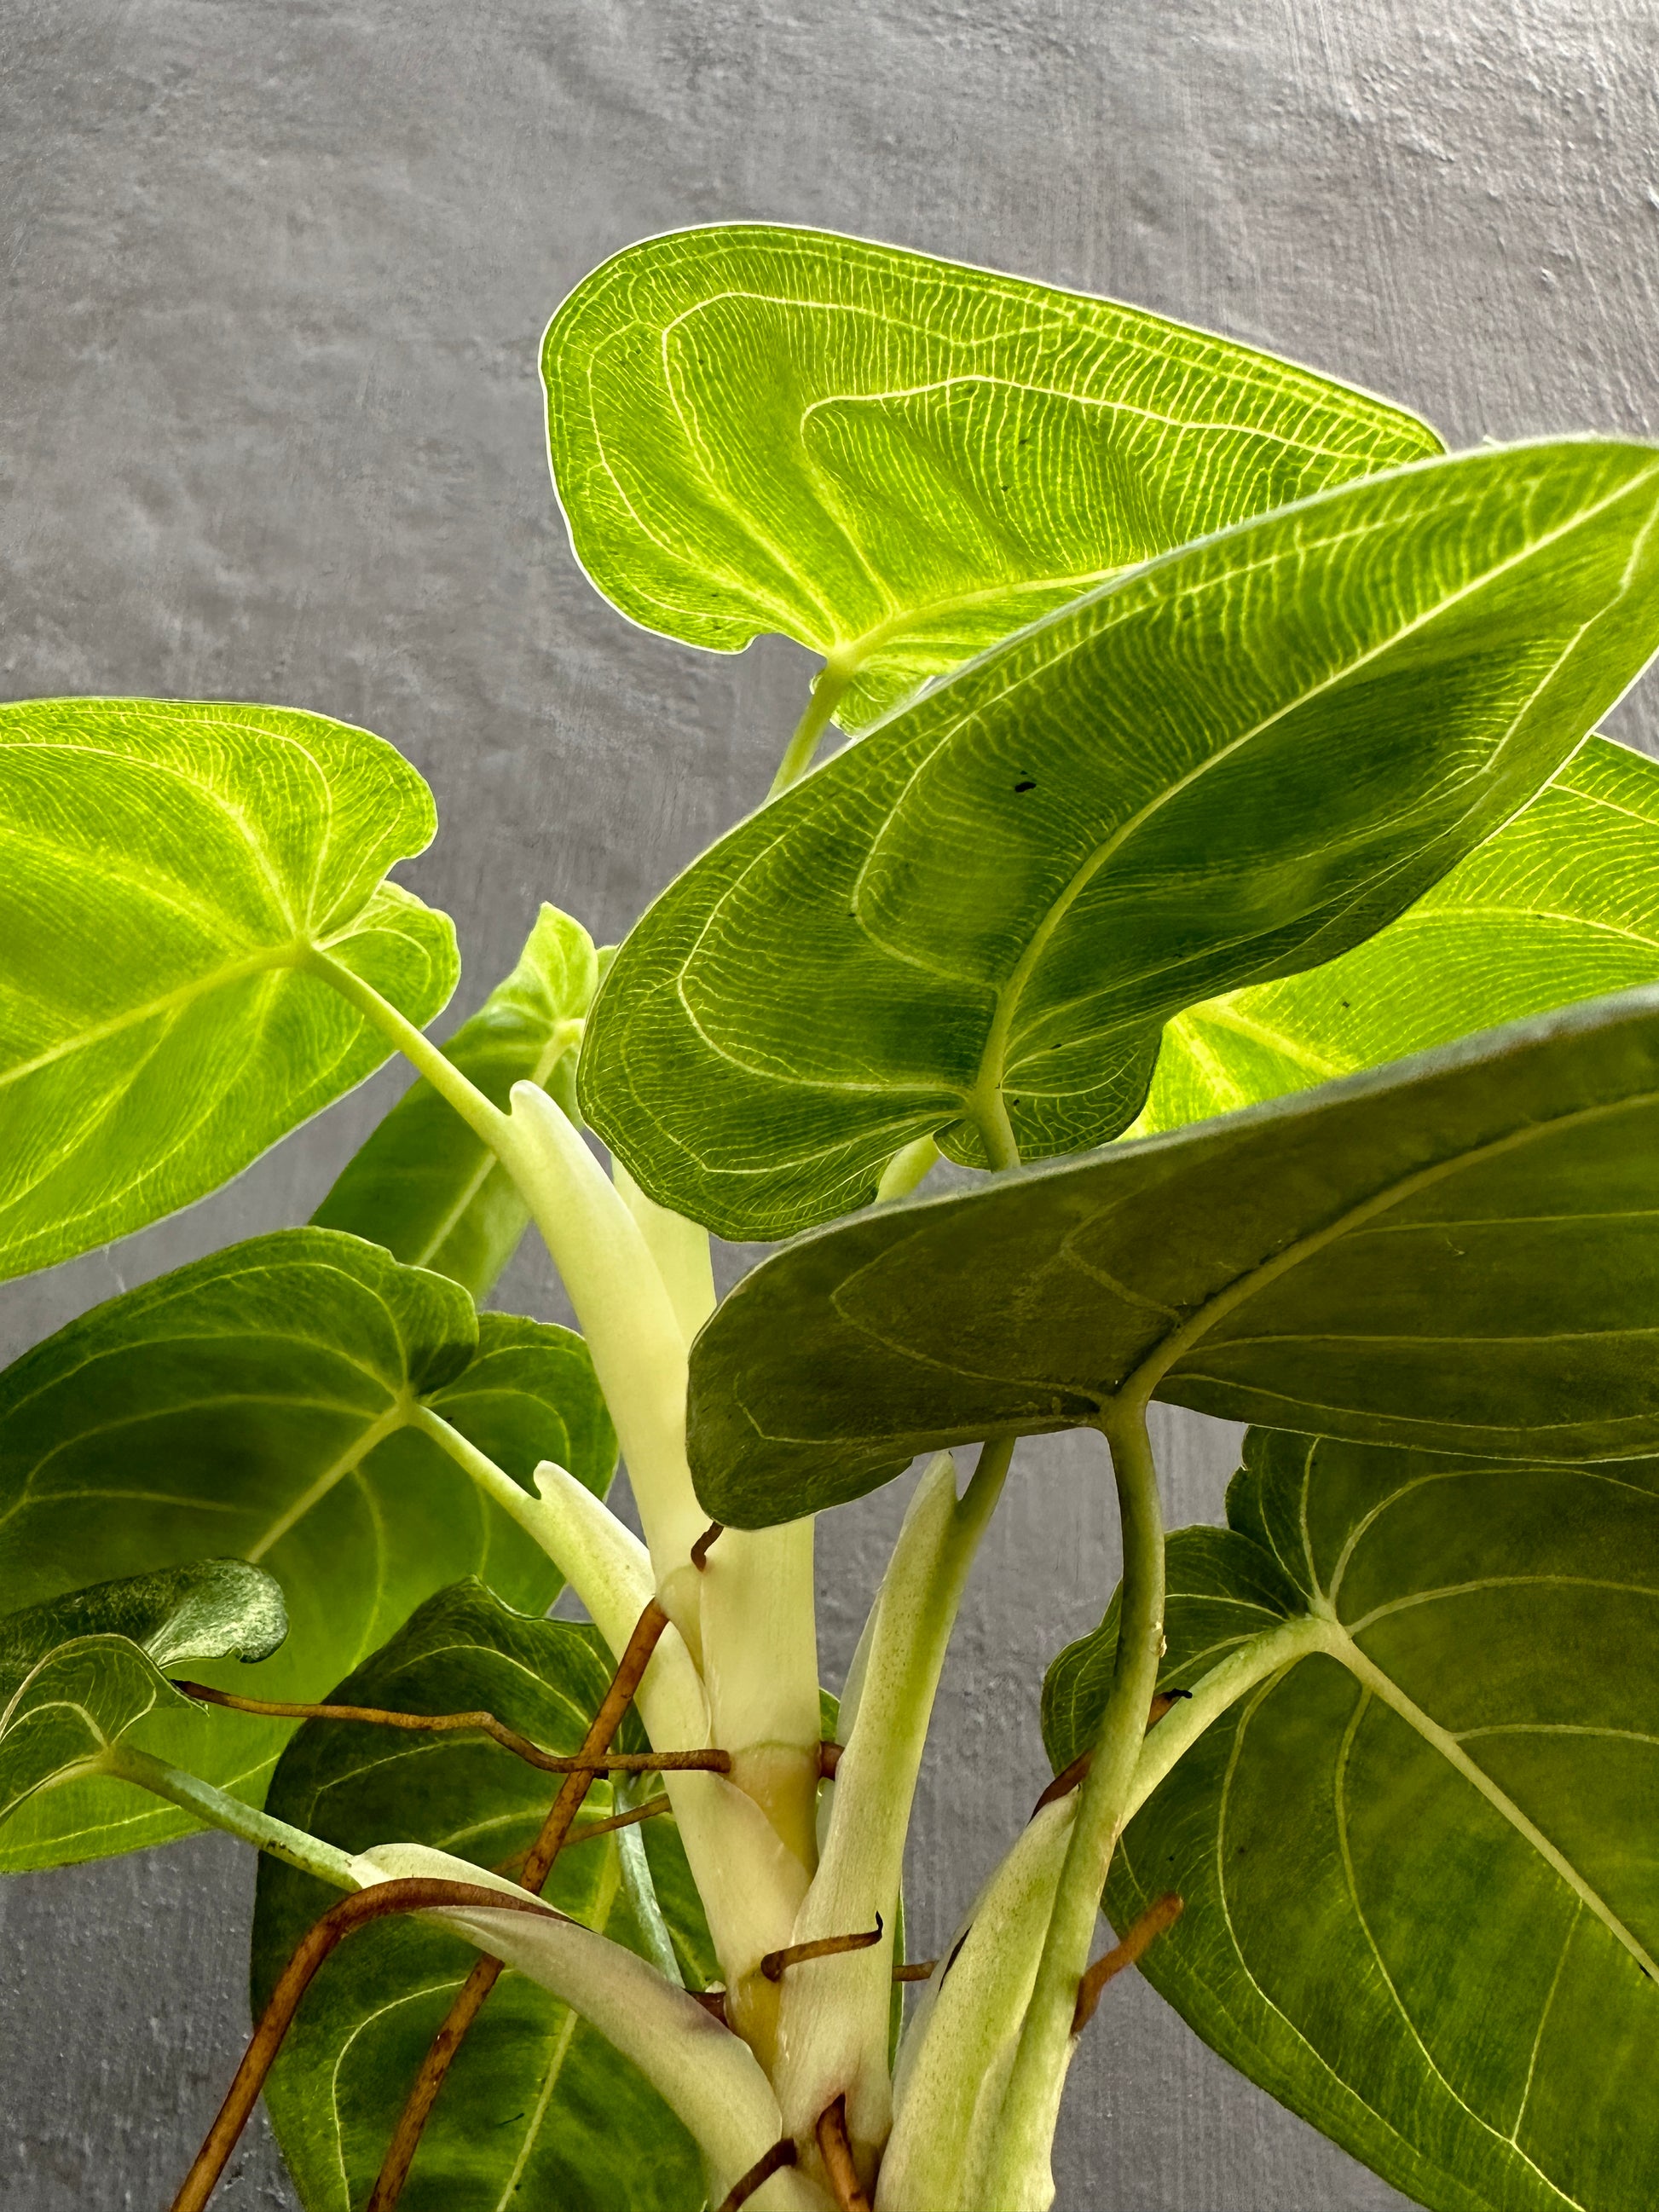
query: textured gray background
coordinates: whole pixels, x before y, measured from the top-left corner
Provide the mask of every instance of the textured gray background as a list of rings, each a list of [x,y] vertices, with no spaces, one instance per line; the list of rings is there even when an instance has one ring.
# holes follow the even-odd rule
[[[0,227],[9,295],[0,350],[6,600],[0,696],[119,690],[283,701],[366,724],[404,746],[435,786],[445,828],[409,880],[456,915],[468,964],[459,1014],[507,966],[539,896],[551,896],[614,938],[667,875],[759,797],[799,698],[805,659],[781,645],[708,659],[632,631],[591,595],[570,561],[544,476],[535,342],[550,308],[586,269],[635,237],[705,219],[766,216],[838,227],[1133,300],[1288,352],[1416,405],[1455,443],[1588,426],[1652,434],[1657,30],[1650,0],[11,0],[0,25]],[[230,2073],[244,2029],[247,1856],[206,1837],[152,1856],[15,1882],[0,1893],[0,2208],[11,2212],[165,2205]],[[1081,1445],[1029,1448],[970,1592],[920,1803],[912,1879],[921,1948],[933,1945],[1026,1811],[1042,1771],[1035,1707],[1043,1661],[1096,1617],[1116,1572],[1101,1470]],[[1117,1989],[1077,2064],[1057,2157],[1064,2212],[1365,2212],[1402,2201],[1218,2063],[1140,1984]],[[94,1300],[230,1239],[302,1218],[393,1091],[386,1077],[184,1218],[0,1295],[0,1352],[9,1357]],[[890,1498],[837,1516],[825,1528],[825,1674],[837,1680],[895,1514]],[[1164,1430],[1173,1515],[1218,1517],[1233,1435],[1184,1418]],[[274,2148],[256,2131],[221,2197],[226,2208],[290,2205]],[[524,1258],[501,1302],[553,1311],[544,1269]],[[1640,743],[1653,720],[1639,700],[1619,727]]]

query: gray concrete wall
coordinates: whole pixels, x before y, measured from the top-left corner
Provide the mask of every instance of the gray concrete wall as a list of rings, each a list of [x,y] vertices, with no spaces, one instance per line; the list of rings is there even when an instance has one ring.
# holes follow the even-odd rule
[[[632,631],[594,598],[572,566],[544,476],[534,347],[550,307],[592,264],[633,238],[704,219],[762,216],[837,227],[1127,298],[1276,348],[1404,399],[1459,443],[1588,426],[1651,435],[1659,186],[1654,105],[1659,19],[1638,0],[12,0],[0,20],[0,212],[9,307],[0,335],[4,604],[0,696],[112,690],[267,699],[320,709],[386,733],[430,777],[445,828],[410,882],[456,915],[468,966],[459,1014],[504,969],[542,896],[617,936],[657,885],[758,797],[797,706],[805,658],[783,646],[709,659]],[[0,2207],[6,2212],[149,2212],[168,2200],[232,2069],[245,2026],[246,1855],[208,1837],[148,1856],[15,1882],[0,1891]],[[1042,1771],[1035,1706],[1046,1657],[1096,1617],[1116,1574],[1103,1472],[1082,1444],[1030,1448],[977,1571],[919,1806],[912,1877],[919,1944],[933,1945],[1026,1811]],[[1117,1990],[1076,2067],[1057,2158],[1065,2212],[1372,2212],[1401,2200],[1212,2058],[1141,1984]],[[302,1218],[393,1091],[384,1077],[210,1202],[147,1234],[0,1292],[0,1352],[9,1358],[92,1301],[234,1238]],[[834,1517],[825,1532],[826,1673],[842,1668],[895,1516],[887,1498]],[[1193,1418],[1164,1425],[1172,1514],[1218,1518],[1234,1436]],[[270,2140],[256,2131],[221,2197],[227,2209],[292,2204]],[[501,1302],[555,1312],[544,1266],[526,1256]],[[1620,725],[1639,742],[1655,723],[1638,699]]]

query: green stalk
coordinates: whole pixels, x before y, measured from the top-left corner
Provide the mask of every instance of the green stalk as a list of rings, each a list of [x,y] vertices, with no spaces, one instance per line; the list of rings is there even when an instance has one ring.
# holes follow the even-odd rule
[[[1054,2196],[1049,2149],[1073,2044],[1072,2021],[1113,1851],[1128,1812],[1163,1648],[1164,1542],[1156,1468],[1146,1431],[1144,1400],[1116,1404],[1103,1423],[1112,1455],[1123,1534],[1124,1567],[1120,1636],[1114,1676],[1091,1769],[1084,1785],[1029,2006],[1004,2098],[981,2199],[1001,2212],[1045,2212]]]
[[[301,1870],[349,1892],[360,1887],[351,1856],[239,1801],[217,1788],[174,1767],[133,1745],[119,1742],[109,1745],[97,1760],[97,1771],[141,1787],[184,1809],[205,1824],[223,1830]]]
[[[330,955],[314,948],[296,965],[324,980],[385,1034],[483,1143],[505,1161],[501,1143],[508,1119],[456,1067],[438,1046],[369,984]]]
[[[786,750],[769,793],[769,798],[776,797],[802,778],[811,768],[820,741],[854,672],[854,667],[830,658],[815,677],[807,705]]]
[[[820,1868],[795,1927],[794,1942],[808,1942],[870,1928],[882,1916],[885,1938],[877,1946],[818,1960],[786,1974],[781,2015],[779,2096],[790,2131],[809,2136],[819,2112],[844,2094],[854,2143],[873,2150],[886,2138],[892,2112],[887,2054],[892,1942],[904,1848],[916,1781],[945,1656],[974,1556],[1003,1486],[1015,1439],[988,1441],[960,1502],[949,1455],[936,1456],[918,1487],[877,1598],[846,1706],[846,1733]]]

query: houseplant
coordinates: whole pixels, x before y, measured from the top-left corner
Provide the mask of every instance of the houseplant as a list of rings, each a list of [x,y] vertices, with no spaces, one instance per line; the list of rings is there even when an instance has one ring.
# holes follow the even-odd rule
[[[1659,1046],[1659,770],[1593,732],[1659,643],[1659,453],[1582,437],[1450,456],[1414,417],[1322,376],[1121,307],[822,234],[731,225],[646,242],[595,271],[553,318],[544,348],[552,469],[578,560],[625,615],[715,651],[780,630],[823,660],[768,799],[666,890],[613,955],[547,907],[516,969],[441,1050],[426,1036],[457,980],[453,931],[388,877],[436,826],[426,787],[381,739],[295,709],[91,698],[0,709],[0,1030],[7,1072],[0,1266],[42,1267],[191,1203],[399,1049],[419,1076],[307,1225],[237,1245],[82,1316],[0,1376],[0,1855],[15,1869],[160,1843],[206,1820],[264,1851],[253,1970],[259,2029],[179,2205],[203,2203],[261,2084],[306,2204],[860,2205],[895,2212],[1042,2206],[1064,2073],[1111,1971],[1133,1957],[1214,2047],[1426,2205],[1630,2205],[1652,2166],[1650,1607],[1659,1401],[1649,1381]],[[1096,1633],[1057,1655],[1043,1697],[1055,1782],[935,1963],[902,1961],[900,1870],[916,1771],[957,1605],[1019,1436],[1094,1427],[1123,1513],[1125,1578]],[[928,1455],[838,1710],[818,1686],[812,1519]],[[1223,1528],[1164,1533],[1144,1414],[1158,1398],[1255,1423]],[[479,1308],[532,1222],[556,1262],[582,1334]],[[717,1307],[708,1234],[784,1243]],[[620,1443],[646,1540],[602,1504]],[[1089,1966],[1101,1893],[1120,1940]],[[568,1582],[590,1620],[544,1617]]]

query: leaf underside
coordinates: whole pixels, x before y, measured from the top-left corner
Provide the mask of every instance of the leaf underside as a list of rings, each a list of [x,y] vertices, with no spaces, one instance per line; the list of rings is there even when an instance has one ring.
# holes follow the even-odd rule
[[[313,1700],[380,1644],[457,1567],[477,1571],[514,1603],[545,1607],[560,1586],[550,1561],[431,1441],[404,1425],[422,1403],[429,1405],[526,1486],[538,1460],[554,1458],[601,1492],[614,1465],[615,1443],[583,1344],[566,1330],[504,1316],[477,1316],[462,1289],[350,1237],[307,1228],[251,1240],[107,1303],[59,1331],[0,1376],[0,1529],[9,1593],[31,1604],[100,1577],[150,1571],[208,1553],[237,1553],[275,1575],[288,1599],[294,1633],[252,1680],[209,1665],[201,1679],[273,1700]],[[15,1870],[149,1844],[189,1828],[187,1815],[107,1782],[75,1782],[40,1796],[0,1832],[0,1869]],[[193,1732],[174,1762],[257,1803],[291,1722],[221,1714],[205,1748]],[[145,1745],[171,1757],[159,1720]]]
[[[199,1754],[207,1750],[211,1720],[173,1688],[163,1670],[191,1662],[264,1659],[282,1643],[288,1620],[280,1587],[269,1574],[240,1560],[219,1559],[99,1583],[0,1618],[0,1822],[61,1778],[136,1731],[154,1749],[152,1717],[168,1717],[174,1746],[187,1737]]]
[[[1120,1928],[1168,1889],[1186,1899],[1182,1922],[1146,1955],[1141,1971],[1223,2056],[1433,2212],[1623,2212],[1648,2200],[1659,2154],[1659,2116],[1650,2082],[1659,2020],[1659,1887],[1651,1842],[1659,1791],[1659,1462],[1644,1458],[1580,1468],[1485,1462],[1256,1431],[1229,1499],[1229,1530],[1186,1529],[1171,1540],[1166,1682],[1191,1683],[1240,1638],[1310,1608],[1332,1615],[1340,1656],[1314,1655],[1271,1679],[1212,1726],[1147,1802],[1121,1844],[1105,1902]],[[1045,1733],[1056,1761],[1085,1742],[1103,1703],[1111,1632],[1062,1654],[1045,1689]]]
[[[1391,921],[1534,794],[1644,665],[1659,637],[1658,459],[1650,447],[1582,441],[1481,452],[1358,483],[1177,551],[1048,618],[904,708],[715,845],[659,897],[620,950],[590,1016],[579,1077],[584,1114],[653,1198],[733,1237],[779,1237],[870,1199],[891,1155],[926,1134],[964,1164],[1073,1152],[1118,1135],[1142,1107],[1164,1023],[1187,1006],[1336,957]]]
[[[451,922],[383,878],[387,869],[428,843],[436,821],[428,787],[390,746],[368,732],[295,710],[227,703],[99,699],[42,700],[0,708],[0,1279],[45,1267],[138,1228],[223,1184],[285,1133],[361,1081],[389,1055],[386,1040],[323,981],[295,965],[314,947],[368,981],[417,1026],[439,1012],[453,986],[458,962]]]
[[[993,1435],[1062,1429],[1096,1422],[1125,1386],[1209,1413],[1375,1441],[1571,1461],[1659,1449],[1659,1383],[1650,1352],[1659,1319],[1659,990],[1644,988],[1195,1127],[1006,1176],[968,1192],[892,1205],[800,1238],[744,1278],[697,1339],[691,1359],[690,1449],[700,1498],[722,1522],[763,1526],[860,1494],[902,1469],[917,1452]]]
[[[425,2132],[401,2201],[412,2212],[492,2212],[507,2202],[579,2207],[585,2212],[693,2212],[705,2199],[692,2141],[636,2071],[556,1998],[520,1974],[505,1976],[461,2049]],[[477,1954],[459,1938],[402,1920],[367,1929],[330,1960],[307,1996],[267,2086],[267,2104],[307,2212],[354,2212],[367,2200],[404,2097],[430,2039]],[[273,1814],[353,1851],[397,1838],[424,1843],[503,1871],[532,1842],[558,1784],[483,1738],[395,1735],[382,1729],[307,1723],[283,1756],[268,1800]],[[486,1709],[548,1750],[573,1753],[606,1690],[611,1664],[592,1628],[519,1616],[473,1582],[441,1591],[337,1692],[340,1701],[422,1712]],[[562,1854],[545,1895],[560,1910],[636,1950],[644,1948],[627,1899],[615,1837],[574,1844]],[[267,1858],[261,1865],[252,1958],[255,2008],[330,1895],[322,1884]],[[641,1828],[658,1895],[684,1967],[700,1986],[714,1961],[671,1814]],[[597,1782],[582,1820],[611,1811],[609,1787]]]
[[[708,649],[734,651],[773,631],[836,659],[853,679],[836,712],[844,727],[861,730],[906,694],[1111,574],[1200,535],[1334,483],[1440,451],[1438,439],[1419,420],[1359,391],[1250,349],[1122,305],[842,235],[737,223],[680,232],[631,246],[586,277],[552,319],[542,349],[552,471],[578,556],[598,588],[642,626]]]

